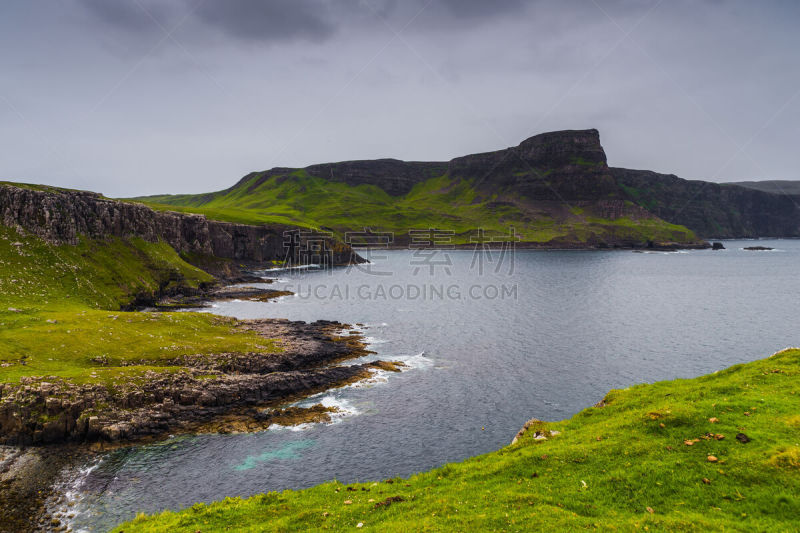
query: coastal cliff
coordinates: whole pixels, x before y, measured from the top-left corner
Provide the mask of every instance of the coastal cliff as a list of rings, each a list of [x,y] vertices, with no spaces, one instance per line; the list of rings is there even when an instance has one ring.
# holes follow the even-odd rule
[[[154,210],[142,204],[108,199],[97,193],[36,186],[22,186],[0,183],[0,223],[10,227],[20,228],[53,244],[77,244],[80,238],[101,239],[109,237],[138,237],[150,242],[164,241],[178,252],[187,256],[212,256],[217,258],[256,263],[285,260],[290,251],[298,252],[308,247],[310,239],[325,240],[333,264],[347,264],[361,259],[349,247],[330,237],[315,235],[287,225],[250,225],[210,220],[203,215]],[[296,233],[296,238],[290,239],[292,233]]]

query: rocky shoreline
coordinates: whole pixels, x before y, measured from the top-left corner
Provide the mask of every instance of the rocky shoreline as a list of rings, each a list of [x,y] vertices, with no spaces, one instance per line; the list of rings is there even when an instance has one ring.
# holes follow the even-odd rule
[[[132,441],[180,431],[181,426],[210,420],[235,408],[269,403],[334,387],[369,376],[375,364],[358,364],[350,366],[330,366],[334,363],[370,354],[359,333],[347,331],[351,326],[337,322],[321,321],[308,324],[279,319],[240,321],[239,328],[254,331],[268,339],[277,339],[282,351],[278,353],[224,353],[211,355],[182,357],[174,362],[175,370],[169,365],[159,372],[148,370],[140,379],[116,383],[111,387],[93,383],[77,384],[57,378],[24,378],[17,384],[0,384],[0,443],[8,445],[34,445],[70,442]]]
[[[210,307],[210,301],[227,301],[237,299],[251,301],[267,302],[285,296],[290,296],[294,294],[290,291],[244,286],[234,286],[227,285],[220,287],[214,287],[188,294],[179,293],[162,297],[150,306],[145,306],[141,309],[147,310],[151,309],[169,311],[178,309],[195,308],[205,308]],[[247,278],[247,282],[266,283],[272,283],[272,279]]]
[[[240,320],[237,327],[277,341],[282,351],[276,353],[230,353],[185,357],[175,361],[177,372],[166,366],[162,372],[147,371],[140,380],[117,383],[113,386],[94,384],[77,384],[53,377],[24,378],[17,384],[0,384],[0,484],[3,496],[0,506],[0,531],[59,531],[62,523],[46,512],[47,502],[56,497],[53,486],[63,468],[100,450],[155,440],[179,433],[261,431],[273,424],[289,425],[306,422],[330,420],[331,410],[320,405],[307,408],[282,408],[278,406],[324,390],[342,386],[368,378],[377,370],[399,371],[402,364],[386,361],[341,365],[337,363],[371,354],[360,333],[347,324],[332,321],[300,322],[283,319]]]

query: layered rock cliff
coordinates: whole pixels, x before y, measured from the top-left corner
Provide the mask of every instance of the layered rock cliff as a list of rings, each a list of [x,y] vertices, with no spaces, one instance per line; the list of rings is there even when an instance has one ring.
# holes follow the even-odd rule
[[[688,227],[703,237],[714,238],[800,237],[800,195],[776,194],[735,185],[682,179],[674,175],[661,174],[649,171],[611,168],[611,173],[629,197],[639,205],[667,221]]]
[[[154,210],[142,204],[110,200],[96,193],[43,187],[32,187],[0,184],[0,223],[32,233],[54,244],[76,244],[81,236],[98,239],[109,237],[138,237],[151,242],[165,241],[180,253],[214,257],[245,262],[283,261],[288,258],[303,263],[303,252],[314,250],[313,244],[323,242],[325,250],[332,264],[347,264],[354,260],[360,260],[349,247],[330,237],[283,225],[247,225],[209,220],[202,215]]]

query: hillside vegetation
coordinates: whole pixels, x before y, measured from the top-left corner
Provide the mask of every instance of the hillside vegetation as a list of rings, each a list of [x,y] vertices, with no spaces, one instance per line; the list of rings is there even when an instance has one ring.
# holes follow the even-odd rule
[[[333,482],[300,491],[271,492],[247,499],[233,498],[149,517],[143,515],[115,529],[119,532],[310,531],[332,530],[415,531],[567,531],[589,529],[633,531],[797,531],[800,521],[800,349],[789,349],[764,359],[694,379],[668,381],[611,391],[601,403],[559,423],[533,422],[519,441],[498,451],[410,477],[349,485]]]
[[[202,195],[153,196],[138,199],[157,209],[173,210],[203,214],[210,218],[239,223],[284,223],[319,229],[331,229],[341,236],[348,231],[362,231],[366,228],[394,233],[399,242],[406,242],[409,230],[435,228],[453,232],[452,243],[469,243],[478,228],[496,236],[507,234],[512,226],[522,242],[545,244],[592,243],[627,241],[693,242],[697,240],[693,232],[681,226],[670,224],[651,216],[627,216],[607,218],[583,202],[559,202],[537,203],[520,197],[512,190],[481,191],[476,179],[452,177],[446,174],[416,183],[407,194],[392,196],[376,184],[353,185],[310,175],[306,170],[300,169],[281,174],[255,173],[228,190]]]

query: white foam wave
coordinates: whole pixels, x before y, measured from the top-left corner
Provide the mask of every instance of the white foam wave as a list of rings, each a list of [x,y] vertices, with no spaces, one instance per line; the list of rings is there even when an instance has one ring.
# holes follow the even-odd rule
[[[336,396],[327,392],[323,392],[297,402],[291,405],[298,407],[307,408],[320,404],[328,408],[336,408],[336,411],[329,413],[330,421],[323,423],[329,425],[336,424],[348,417],[360,415],[360,411],[347,400]],[[270,431],[275,430],[303,431],[314,427],[317,423],[304,423],[293,426],[284,426],[274,425],[270,427]]]
[[[321,399],[320,403],[324,406],[330,408],[336,408],[337,412],[331,413],[331,423],[338,423],[343,419],[350,416],[357,416],[361,412],[348,401],[342,398],[338,398],[333,395],[328,395]]]
[[[296,425],[290,426],[285,426],[277,424],[270,425],[269,431],[287,431],[298,432],[307,430],[313,427],[315,425],[312,423],[304,423]]]
[[[56,491],[63,496],[63,504],[54,511],[52,516],[59,519],[66,525],[68,529],[77,533],[88,533],[90,530],[83,528],[75,528],[74,523],[80,514],[87,511],[81,508],[82,493],[81,488],[88,477],[102,462],[104,458],[99,458],[90,464],[77,469],[74,475],[70,476],[69,481]]]
[[[395,358],[402,362],[412,369],[420,369],[429,368],[434,365],[434,361],[426,356],[424,350],[418,354],[411,356],[402,356]]]

